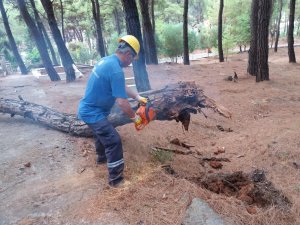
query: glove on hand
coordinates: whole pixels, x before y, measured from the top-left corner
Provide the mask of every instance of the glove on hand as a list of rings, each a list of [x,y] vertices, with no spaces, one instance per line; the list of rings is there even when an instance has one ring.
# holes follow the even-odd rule
[[[134,118],[131,118],[131,119],[134,123],[136,128],[139,128],[142,123],[142,118],[137,114],[136,113]]]
[[[148,101],[148,99],[139,95],[137,95],[135,99],[140,103],[142,104],[146,104]]]

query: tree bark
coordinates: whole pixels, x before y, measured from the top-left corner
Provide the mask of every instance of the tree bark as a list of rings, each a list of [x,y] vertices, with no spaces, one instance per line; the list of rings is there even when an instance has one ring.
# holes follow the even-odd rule
[[[297,29],[297,36],[300,36],[300,17],[298,17],[297,24],[298,24]]]
[[[99,0],[91,0],[92,4],[92,9],[94,22],[95,22],[96,31],[97,41],[96,39],[97,49],[98,53],[102,56],[100,57],[105,57],[105,51],[103,38],[102,31],[101,22],[100,13],[100,9]]]
[[[121,33],[121,28],[119,11],[117,7],[115,7],[113,11],[115,21],[116,27],[116,29],[119,36]]]
[[[227,118],[231,118],[232,114],[228,110],[211,99],[204,95],[203,91],[193,82],[179,82],[179,83],[167,86],[162,89],[143,93],[143,96],[147,96],[156,110],[157,116],[156,120],[175,120],[182,123],[184,128],[188,130],[190,119],[190,114],[200,113],[202,108],[209,108]],[[84,122],[77,119],[75,115],[61,113],[47,107],[24,101],[0,98],[0,112],[11,114],[11,118],[15,115],[19,115],[63,132],[79,136],[92,136],[92,132]],[[123,125],[132,122],[117,106],[114,106],[108,119],[115,127]],[[137,102],[132,103],[133,110],[137,108]]]
[[[155,16],[154,12],[155,0],[151,0],[151,15],[152,25],[154,36],[155,34]]]
[[[11,31],[7,16],[3,3],[3,0],[0,0],[0,9],[2,16],[3,22],[6,32],[9,42],[15,58],[22,74],[24,75],[28,74],[28,71],[19,53],[15,40]]]
[[[188,0],[184,0],[184,5],[183,22],[183,39],[184,53],[183,57],[184,63],[184,65],[190,65],[189,56],[189,51],[188,34],[188,5],[189,1]]]
[[[66,74],[66,81],[69,82],[73,81],[76,79],[75,72],[73,66],[74,62],[67,48],[66,47],[62,37],[59,29],[58,28],[54,13],[52,2],[53,1],[47,0],[41,0],[41,2],[45,11],[47,15],[48,22],[55,42],[57,46],[64,69],[64,70]]]
[[[122,0],[122,2],[126,17],[126,25],[128,34],[135,36],[139,41],[140,43],[140,51],[138,60],[133,62],[133,67],[136,86],[138,91],[141,92],[146,91],[151,89],[148,77],[148,74],[146,70],[145,61],[143,42],[142,38],[140,22],[139,21],[138,12],[135,0]]]
[[[61,15],[61,22],[62,36],[64,43],[66,43],[65,35],[64,24],[64,9],[62,0],[60,0]]]
[[[149,47],[146,33],[144,25],[142,27],[143,41],[145,53],[145,61],[148,66],[150,64],[149,51]]]
[[[278,47],[278,43],[280,35],[280,24],[281,20],[282,8],[282,0],[278,0],[279,2],[279,14],[277,23],[276,36],[274,50],[274,52],[277,52]]]
[[[258,17],[258,0],[252,0],[251,13],[251,39],[249,51],[248,62],[248,66],[247,71],[250,75],[255,76],[256,76],[257,70],[257,35]]]
[[[284,35],[287,36],[288,34],[287,30],[288,30],[287,26],[288,28],[288,19],[285,13],[285,20],[284,31]]]
[[[146,46],[145,49],[145,54],[148,55],[149,62],[147,63],[149,64],[153,64],[157,65],[158,63],[157,53],[155,39],[153,29],[151,23],[149,12],[149,0],[139,0],[140,4],[142,19],[143,23],[143,27],[144,41],[145,41],[144,45]]]
[[[292,63],[296,63],[296,60],[294,48],[294,26],[295,8],[295,4],[296,0],[290,0],[290,10],[289,19],[288,36],[288,50],[289,62]]]
[[[275,32],[276,31],[271,28],[270,31],[270,38],[271,38],[270,43],[270,47],[272,50],[273,46],[275,33]]]
[[[43,37],[41,35],[34,21],[27,10],[25,2],[22,0],[17,0],[20,13],[24,20],[31,34],[31,35],[34,39],[38,50],[42,60],[45,68],[51,80],[52,81],[56,81],[60,80],[60,78],[53,66],[50,58],[47,51],[47,47]]]
[[[258,63],[257,67],[256,82],[262,81],[265,80],[269,80],[269,76],[268,55],[268,34],[270,17],[271,5],[271,1],[273,0],[259,0],[258,22],[257,31],[257,36],[258,34],[257,41],[257,63]]]
[[[219,62],[224,62],[223,48],[222,45],[222,20],[224,4],[224,0],[220,0],[219,14],[218,19],[218,46],[219,58]]]
[[[45,28],[43,24],[36,8],[34,0],[30,0],[30,2],[32,6],[36,22],[37,22],[37,25],[40,31],[40,32],[45,39],[46,42],[51,54],[53,64],[56,65],[58,65],[58,62],[56,58],[55,52],[52,45],[48,35]]]

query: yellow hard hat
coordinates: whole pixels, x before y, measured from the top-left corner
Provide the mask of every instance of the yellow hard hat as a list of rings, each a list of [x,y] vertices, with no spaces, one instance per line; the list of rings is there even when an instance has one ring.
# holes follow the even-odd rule
[[[136,55],[138,55],[140,50],[140,44],[136,37],[135,37],[132,35],[126,35],[118,39],[118,42],[124,41],[125,42],[135,51]]]

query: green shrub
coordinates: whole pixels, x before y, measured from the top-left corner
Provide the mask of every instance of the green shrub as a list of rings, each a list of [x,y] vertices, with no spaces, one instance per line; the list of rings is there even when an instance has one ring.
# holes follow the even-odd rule
[[[164,53],[168,56],[172,58],[181,55],[183,52],[183,30],[181,25],[179,24],[175,25],[166,25],[162,35],[163,36],[163,40],[162,42],[163,46],[161,46],[163,50]]]
[[[201,49],[203,49],[217,47],[217,27],[215,26],[210,27],[202,26],[199,29],[199,45]]]
[[[6,37],[6,36],[5,32],[0,29],[0,54],[3,54],[6,60],[10,62],[13,68],[16,68],[17,66],[17,64],[14,56],[9,43]]]
[[[227,58],[230,52],[230,50],[234,48],[236,43],[235,42],[234,38],[232,37],[231,30],[232,26],[228,25],[226,25],[223,34],[222,44],[223,50],[225,54],[226,58],[226,62],[227,60]]]
[[[117,32],[114,32],[110,37],[107,42],[107,46],[108,52],[109,55],[115,53],[115,51],[118,46],[118,38],[122,37],[123,36],[127,34],[123,33],[119,35],[118,34]]]
[[[189,48],[189,52],[193,52],[196,48],[197,44],[197,34],[193,31],[189,31],[188,36]]]
[[[177,24],[175,25],[165,25],[161,35],[157,38],[158,42],[157,43],[159,51],[168,56],[171,58],[182,55],[183,53],[183,25],[181,24]],[[194,51],[196,47],[197,43],[197,34],[193,31],[189,31],[188,33],[189,49],[190,52]]]
[[[69,43],[68,48],[71,55],[75,63],[85,64],[89,64],[90,60],[97,58],[98,55],[96,51],[92,51],[92,53],[89,48],[82,43],[80,42],[78,43]]]
[[[173,153],[168,151],[164,151],[159,149],[154,148],[156,149],[152,149],[152,155],[154,159],[154,160],[158,161],[163,164],[168,161],[171,161],[173,157]]]
[[[40,55],[38,49],[35,47],[31,49],[26,56],[25,61],[26,59],[26,64],[28,64],[30,68],[34,68],[39,67],[42,63]]]

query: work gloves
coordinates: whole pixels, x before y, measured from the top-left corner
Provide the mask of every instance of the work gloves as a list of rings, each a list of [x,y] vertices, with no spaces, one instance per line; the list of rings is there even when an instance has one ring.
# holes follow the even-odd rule
[[[147,98],[143,97],[139,95],[137,95],[135,99],[136,100],[141,104],[146,104],[148,102]]]
[[[142,119],[140,115],[136,113],[135,112],[135,117],[130,119],[134,122],[134,123],[136,130],[140,130],[144,127]],[[142,105],[146,105],[148,101],[148,99],[139,95],[137,95],[135,99],[136,100]]]
[[[136,129],[138,130],[142,125],[142,118],[139,116],[141,115],[135,114],[135,117],[131,118],[131,119],[134,123]]]

